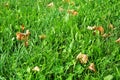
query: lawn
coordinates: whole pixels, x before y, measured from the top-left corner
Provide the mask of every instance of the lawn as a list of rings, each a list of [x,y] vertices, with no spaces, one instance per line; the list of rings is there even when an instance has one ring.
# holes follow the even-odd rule
[[[0,0],[0,80],[120,80],[120,41],[115,41],[120,38],[120,0]],[[85,63],[80,63],[82,61],[75,59],[80,52],[88,57],[88,61]],[[26,35],[26,30],[29,30],[30,33],[25,40],[20,39],[16,38],[17,33],[22,33]],[[88,29],[89,25],[92,29],[95,25],[97,27],[101,26],[105,31],[101,34],[99,29],[90,30]],[[94,63],[95,71],[88,68],[91,63]],[[24,43],[27,42],[27,45]],[[107,34],[107,36],[103,35]],[[23,37],[24,38],[27,36]]]

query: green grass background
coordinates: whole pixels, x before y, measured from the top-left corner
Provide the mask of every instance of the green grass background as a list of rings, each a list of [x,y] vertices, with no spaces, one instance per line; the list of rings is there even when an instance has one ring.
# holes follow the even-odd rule
[[[76,5],[72,5],[61,0],[0,0],[0,79],[3,80],[103,80],[107,75],[110,80],[109,74],[112,76],[114,80],[120,80],[120,44],[115,43],[115,40],[120,37],[120,0],[72,0]],[[30,29],[29,46],[25,47],[22,42],[17,40],[16,37],[16,32],[20,31],[20,27],[23,23],[26,29]],[[105,39],[98,35],[94,36],[91,31],[87,30],[87,26],[95,26],[93,25],[103,26],[105,30],[105,34],[111,31],[111,36]],[[76,56],[81,52],[87,54],[89,58],[89,62],[83,65],[76,61]],[[93,72],[87,69],[87,68],[92,61],[95,65],[97,72]],[[75,16],[69,15],[67,12],[68,9],[73,9],[77,11],[79,15]],[[110,23],[113,24],[116,29],[112,31],[107,28]],[[40,66],[40,72],[35,72],[31,70],[36,66]],[[40,34],[44,34],[47,36],[45,40],[40,40],[39,37]],[[54,8],[48,8],[47,6],[50,2],[54,2]],[[66,9],[62,12],[58,11],[60,6]],[[9,5],[6,7],[6,3]],[[11,39],[15,38],[14,40]]]

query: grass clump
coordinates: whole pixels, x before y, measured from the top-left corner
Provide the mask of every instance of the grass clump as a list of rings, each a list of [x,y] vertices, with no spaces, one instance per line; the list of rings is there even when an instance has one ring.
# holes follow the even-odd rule
[[[105,0],[95,0],[97,1],[89,0],[78,0],[74,1],[64,0],[52,0],[54,1],[46,0],[47,1],[39,0],[17,0],[19,1],[13,0],[1,0],[0,3],[0,41],[0,79],[5,80],[51,80],[55,79],[66,80],[64,79],[73,80],[99,80],[106,79],[110,80],[113,79],[117,80],[120,79],[120,46],[119,42],[115,42],[120,36],[120,16],[119,18],[120,10],[120,1],[114,0],[115,1]],[[21,25],[24,25],[26,30],[29,29],[30,33],[28,41],[28,46],[26,47],[23,42],[16,39],[16,33],[21,31]],[[110,37],[103,38],[96,30],[95,34],[97,35],[93,35],[94,32],[87,29],[88,26],[102,26],[106,34],[110,33]],[[82,64],[76,60],[76,56],[81,52],[87,55],[89,60],[86,64]],[[95,72],[89,70],[88,67],[90,63],[94,63],[96,70]],[[110,24],[113,25],[114,29],[110,29],[108,28]],[[41,35],[45,35],[43,39],[41,39]],[[49,4],[52,3],[52,5]]]

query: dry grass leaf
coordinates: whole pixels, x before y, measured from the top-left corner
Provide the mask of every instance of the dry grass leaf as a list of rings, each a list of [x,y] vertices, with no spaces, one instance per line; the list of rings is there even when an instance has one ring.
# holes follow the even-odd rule
[[[35,66],[32,70],[32,71],[36,71],[39,72],[40,70],[41,69],[37,66]]]
[[[7,2],[3,5],[6,7],[9,7],[10,3],[9,5],[9,2]]]
[[[80,61],[80,63],[84,64],[88,62],[88,56],[85,54],[79,53],[76,58],[76,59]]]
[[[65,10],[61,7],[59,7],[59,11],[62,12]]]
[[[47,7],[53,7],[54,5],[54,3],[52,2],[48,4]]]
[[[46,35],[44,34],[40,35],[39,36],[40,39],[45,39],[46,37]]]
[[[76,3],[70,0],[61,0],[65,3],[69,3],[67,4],[74,6],[75,4]]]
[[[91,63],[89,67],[87,68],[90,70],[96,72],[95,66],[94,63]]]
[[[95,26],[91,27],[93,26],[88,26],[87,29],[90,30],[94,30],[95,28]]]
[[[99,27],[96,27],[93,29],[99,31],[100,34],[104,34],[104,28],[101,26],[97,26]]]
[[[26,35],[29,36],[30,34],[29,30],[26,30]]]
[[[72,10],[68,10],[66,11],[70,14],[74,12],[73,8]]]
[[[104,38],[106,38],[110,36],[110,33],[106,34],[106,33],[101,36]]]
[[[119,38],[114,42],[119,43],[120,43],[120,38]]]
[[[113,25],[111,24],[109,24],[108,28],[110,29],[114,29]]]

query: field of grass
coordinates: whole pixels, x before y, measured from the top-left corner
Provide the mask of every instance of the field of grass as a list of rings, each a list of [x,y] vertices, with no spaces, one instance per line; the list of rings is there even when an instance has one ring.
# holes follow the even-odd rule
[[[0,0],[0,80],[120,80],[120,43],[115,42],[120,36],[120,1],[118,0],[62,0]],[[30,35],[28,40],[28,44],[27,48],[22,41],[16,39],[16,33],[21,31],[21,25],[25,25],[25,30],[30,30]],[[110,33],[109,37],[104,38],[99,34],[93,35],[93,31],[87,29],[88,26],[103,26],[105,33]],[[76,60],[76,56],[81,52],[87,55],[89,60],[86,64],[82,64]],[[91,63],[95,63],[96,72],[89,70],[88,67]],[[74,15],[70,13],[69,14],[69,10],[74,10],[78,13]],[[33,71],[34,66],[38,66],[40,70],[38,71]],[[114,30],[109,29],[108,27],[111,23],[114,26]],[[47,36],[43,40],[38,37],[43,34]],[[53,5],[49,6],[47,5],[53,1]]]

